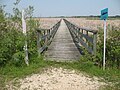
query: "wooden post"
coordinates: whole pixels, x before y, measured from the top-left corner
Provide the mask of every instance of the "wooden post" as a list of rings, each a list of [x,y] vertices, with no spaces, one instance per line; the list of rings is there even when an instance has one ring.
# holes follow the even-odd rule
[[[45,38],[45,44],[48,45],[48,36]],[[45,35],[48,35],[48,31],[49,30],[45,30]]]
[[[50,30],[49,28],[47,31],[47,36],[48,34],[47,40],[49,40]]]
[[[50,38],[52,41],[53,35],[53,26],[51,29],[51,34],[50,32],[51,36]]]
[[[88,41],[86,37],[86,43],[88,46]],[[88,36],[88,31],[86,31],[86,35]]]
[[[79,43],[80,35],[80,28],[78,28],[78,41]]]
[[[37,46],[38,52],[38,56],[40,56],[40,46],[41,48],[40,41],[40,32],[37,31]]]
[[[22,10],[22,23],[23,33],[25,36],[25,43],[24,47],[25,55],[25,62],[27,65],[28,67],[29,65],[28,52],[27,45],[27,38],[26,27],[26,23],[25,19],[24,10]]]
[[[48,38],[47,36],[48,42],[49,45],[50,43],[50,30],[49,28],[47,32]]]
[[[83,29],[81,29],[81,33],[83,34]],[[83,41],[83,36],[81,34],[81,38]]]
[[[43,36],[45,36],[45,32],[46,30],[43,31]],[[46,39],[44,39],[44,44],[46,41]]]
[[[93,35],[93,53],[96,57],[96,50],[97,38],[97,33],[96,33],[94,34]]]

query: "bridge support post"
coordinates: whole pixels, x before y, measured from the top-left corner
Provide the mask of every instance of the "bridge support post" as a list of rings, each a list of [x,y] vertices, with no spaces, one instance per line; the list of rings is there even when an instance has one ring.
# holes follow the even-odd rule
[[[40,43],[40,33],[41,32],[37,31],[37,44],[38,56],[40,56],[40,50],[39,50],[41,46]]]
[[[96,48],[97,38],[97,34],[96,32],[93,36],[93,53],[95,57],[96,55]]]
[[[86,44],[88,47],[88,42],[89,44],[87,37],[86,39]],[[88,31],[86,31],[86,35],[88,36]]]

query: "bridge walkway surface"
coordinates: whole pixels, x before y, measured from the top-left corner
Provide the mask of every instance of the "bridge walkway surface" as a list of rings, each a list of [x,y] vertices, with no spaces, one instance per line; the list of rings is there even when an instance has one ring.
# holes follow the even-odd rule
[[[46,60],[50,60],[61,61],[72,61],[79,60],[81,55],[73,40],[71,35],[64,21],[62,19],[60,27],[58,29],[52,41],[52,42],[48,48],[49,49],[45,52],[45,56]]]

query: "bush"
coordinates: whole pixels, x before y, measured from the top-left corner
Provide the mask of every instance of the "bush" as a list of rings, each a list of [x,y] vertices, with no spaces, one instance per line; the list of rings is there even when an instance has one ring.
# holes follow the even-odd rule
[[[36,29],[35,31],[36,27],[40,26],[39,25],[39,22],[34,20],[35,19],[29,18],[31,19],[27,21],[27,26],[29,31],[27,33],[27,39],[29,52],[29,56],[31,57],[36,54],[37,54],[37,38]]]
[[[13,55],[18,52],[21,51],[23,51],[24,41],[24,34],[23,36],[22,32],[12,29],[10,30],[5,30],[5,29],[1,31],[2,33],[0,36],[1,38],[0,43],[1,41],[0,45],[1,49],[0,47],[0,57],[1,55],[0,60],[0,64],[2,64],[3,65],[11,60]]]
[[[5,65],[8,63],[12,63],[11,62],[17,66],[21,66],[21,65],[23,62],[23,58],[25,57],[24,55],[24,51],[23,49],[25,42],[26,39],[27,38],[28,48],[29,55],[30,57],[28,58],[30,58],[36,54],[37,52],[37,38],[35,28],[37,28],[39,26],[39,22],[34,20],[34,18],[33,20],[31,16],[28,20],[27,18],[27,37],[22,33],[22,30],[21,25],[22,27],[21,18],[21,12],[16,8],[17,9],[14,8],[13,10],[15,14],[16,15],[8,18],[6,18],[2,7],[0,7],[0,48],[1,46],[0,51],[0,66]],[[30,17],[33,11],[33,7],[28,6],[30,7],[26,9],[27,14],[28,13],[30,13]]]
[[[108,68],[112,67],[117,68],[115,67],[120,68],[120,31],[119,27],[116,28],[113,26],[111,26],[115,28],[114,29],[112,28],[112,29],[108,27],[109,28],[108,31],[109,31],[107,36],[106,45],[106,65]],[[104,47],[103,43],[104,45],[103,40],[104,40],[103,37],[104,37],[103,34],[103,30],[99,30],[99,39],[97,45],[97,51],[96,62],[98,62],[100,67],[101,65],[102,67],[103,57],[103,45]]]
[[[23,66],[24,64],[24,59],[25,55],[24,52],[18,51],[20,52],[15,53],[12,57],[12,63],[16,66]]]
[[[110,67],[115,68],[116,68],[120,69],[120,28],[118,27],[114,27],[113,25],[111,29],[108,25],[108,30],[106,31],[109,31],[107,36],[106,43],[106,68],[112,68]],[[104,36],[103,29],[101,28],[99,28],[98,36],[97,45],[97,52],[96,57],[93,56],[86,51],[84,51],[85,53],[85,55],[81,56],[80,61],[85,62],[91,61],[96,65],[100,67],[104,66],[103,65],[103,55],[104,43],[103,39],[104,41]]]

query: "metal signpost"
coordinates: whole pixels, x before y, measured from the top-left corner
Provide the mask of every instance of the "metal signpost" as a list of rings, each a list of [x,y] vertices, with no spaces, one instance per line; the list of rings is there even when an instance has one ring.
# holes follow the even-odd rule
[[[27,36],[26,31],[26,24],[25,19],[24,10],[22,10],[22,23],[23,33],[25,36],[25,44],[24,48],[25,54],[25,62],[27,65],[28,67],[29,63],[28,60],[28,56],[27,43],[26,34]]]
[[[101,10],[101,20],[104,20],[104,50],[103,63],[103,70],[105,70],[105,59],[106,47],[106,20],[108,17],[108,8]]]

